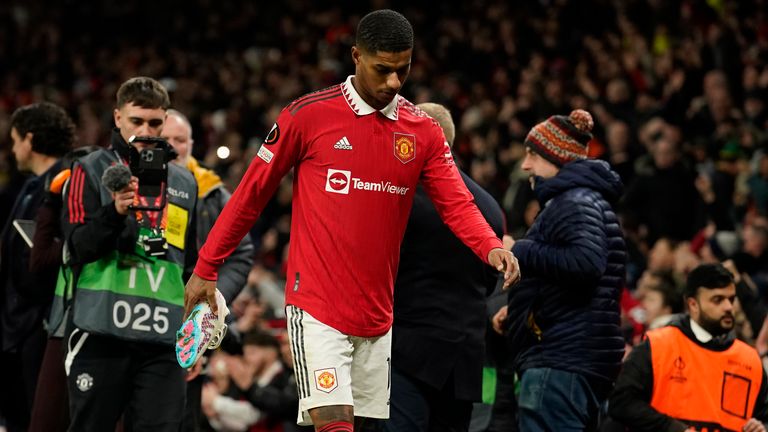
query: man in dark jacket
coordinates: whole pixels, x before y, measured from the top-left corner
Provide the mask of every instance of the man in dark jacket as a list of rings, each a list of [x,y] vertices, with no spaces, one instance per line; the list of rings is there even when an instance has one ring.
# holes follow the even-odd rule
[[[768,421],[768,382],[759,357],[755,349],[736,339],[732,331],[734,327],[733,303],[737,294],[732,274],[721,264],[702,264],[689,273],[684,297],[690,314],[678,315],[669,326],[650,331],[645,341],[634,349],[628,358],[618,379],[609,404],[611,418],[627,426],[631,431],[676,432],[688,430],[766,431],[762,422]]]
[[[55,271],[31,272],[33,233],[23,227],[31,225],[44,201],[45,193],[53,178],[60,170],[60,157],[70,150],[74,141],[74,124],[64,110],[50,103],[39,103],[20,108],[13,113],[11,120],[12,149],[20,171],[31,171],[33,175],[26,181],[2,229],[0,259],[0,372],[2,376],[0,396],[0,415],[5,416],[8,430],[26,430],[28,423],[39,370],[46,342],[46,334],[43,328],[43,319],[50,304],[52,291],[56,275]]]
[[[553,116],[533,128],[526,138],[527,153],[522,168],[530,173],[534,192],[543,209],[524,238],[515,242],[512,251],[518,258],[524,276],[519,286],[511,290],[507,309],[502,308],[494,318],[494,326],[500,331],[502,321],[506,319],[517,371],[521,379],[519,406],[520,428],[524,431],[586,430],[596,426],[600,406],[609,393],[620,368],[624,345],[620,330],[619,298],[625,271],[625,245],[620,227],[611,205],[620,195],[622,188],[619,176],[603,161],[587,160],[587,145],[591,138],[592,118],[586,111],[576,110],[568,116]]]
[[[453,234],[442,221],[426,193],[418,187],[401,248],[401,257],[394,292],[394,313],[392,359],[391,418],[385,422],[387,431],[467,431],[474,402],[480,400],[481,394],[486,323],[486,298],[493,290],[497,280],[493,271]],[[503,213],[496,201],[465,174],[460,173],[480,211],[498,236],[503,236]],[[449,146],[454,140],[454,125],[447,109],[438,104],[421,104],[420,108],[436,120],[442,127]],[[424,257],[440,257],[426,262]]]
[[[181,112],[171,109],[167,113],[166,122],[163,128],[162,135],[179,155],[172,162],[187,168],[194,175],[198,185],[198,201],[196,211],[196,223],[197,245],[198,249],[204,244],[209,232],[231,195],[224,185],[220,177],[212,170],[202,167],[192,155],[192,128],[187,118]],[[222,270],[217,281],[217,289],[221,292],[227,303],[231,304],[244,287],[253,262],[254,248],[250,236],[245,236],[240,244],[222,266]]]

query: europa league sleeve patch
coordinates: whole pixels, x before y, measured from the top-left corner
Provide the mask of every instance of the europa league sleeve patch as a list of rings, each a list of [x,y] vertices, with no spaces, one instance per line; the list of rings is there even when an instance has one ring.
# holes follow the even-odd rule
[[[278,123],[276,122],[268,133],[264,143],[268,145],[277,142],[280,136],[280,129]]]

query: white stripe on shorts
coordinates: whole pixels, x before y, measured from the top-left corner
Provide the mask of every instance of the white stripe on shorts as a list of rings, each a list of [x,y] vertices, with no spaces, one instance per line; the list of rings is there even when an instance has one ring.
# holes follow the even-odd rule
[[[304,336],[302,319],[304,311],[292,305],[288,305],[291,309],[290,332],[293,351],[297,385],[299,392],[299,399],[304,398],[309,396],[309,379],[306,361],[306,355],[304,349]]]

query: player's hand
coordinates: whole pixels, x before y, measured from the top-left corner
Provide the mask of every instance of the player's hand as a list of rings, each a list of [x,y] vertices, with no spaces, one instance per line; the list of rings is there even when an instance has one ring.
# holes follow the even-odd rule
[[[138,178],[134,177],[131,177],[131,182],[124,188],[117,192],[112,192],[112,196],[117,213],[124,216],[128,214],[130,206],[134,203],[134,201],[138,187]]]
[[[218,314],[218,307],[215,296],[216,288],[216,281],[206,280],[193,273],[186,285],[184,294],[185,316],[187,316],[195,306],[203,300],[207,300],[213,313]]]
[[[742,428],[742,432],[765,432],[766,429],[762,422],[754,418],[751,418],[746,422]]]
[[[504,334],[503,325],[507,317],[508,311],[508,306],[505,305],[493,316],[492,321],[492,327],[498,334],[502,335]]]
[[[504,278],[503,289],[506,289],[513,284],[517,283],[520,279],[521,275],[517,258],[509,251],[502,248],[494,248],[489,252],[488,259],[489,264],[501,272],[504,272]]]

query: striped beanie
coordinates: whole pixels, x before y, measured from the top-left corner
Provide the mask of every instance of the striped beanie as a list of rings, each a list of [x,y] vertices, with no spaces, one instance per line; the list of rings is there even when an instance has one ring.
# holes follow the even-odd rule
[[[587,159],[587,146],[592,137],[591,131],[594,125],[592,117],[586,110],[577,109],[571,112],[568,117],[560,115],[551,116],[546,120],[534,126],[527,136],[524,145],[558,167],[562,166],[571,161]]]

